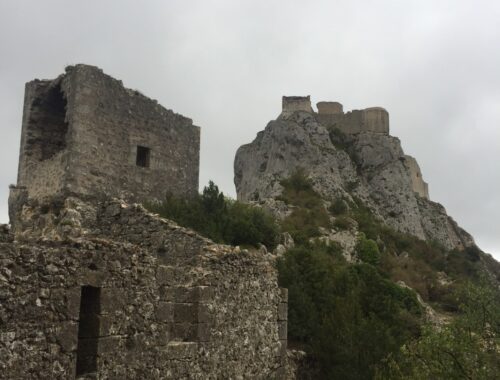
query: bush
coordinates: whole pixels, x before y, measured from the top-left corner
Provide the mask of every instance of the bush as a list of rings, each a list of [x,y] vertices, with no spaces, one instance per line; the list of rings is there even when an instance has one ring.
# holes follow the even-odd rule
[[[203,193],[191,198],[180,198],[169,194],[165,201],[157,204],[146,204],[147,208],[165,218],[171,219],[183,226],[191,228],[216,242],[237,245],[244,245],[258,247],[260,243],[271,249],[276,247],[279,237],[279,229],[272,216],[260,208],[225,198],[223,194],[211,180],[208,186],[204,188]]]
[[[376,364],[391,352],[397,352],[402,344],[419,333],[419,320],[421,310],[414,293],[408,289],[404,289],[383,278],[375,268],[367,264],[350,265],[346,263],[337,249],[320,244],[296,247],[288,251],[278,263],[280,285],[289,289],[289,319],[288,323],[289,339],[292,343],[300,344],[318,360],[322,373],[322,378],[354,379],[371,378]]]
[[[288,178],[281,181],[283,187],[283,191],[279,199],[295,207],[291,214],[282,223],[282,230],[290,233],[294,240],[298,244],[306,244],[311,237],[320,236],[319,227],[330,227],[330,218],[323,204],[321,196],[314,190],[311,182],[306,176],[303,171],[299,169]]]
[[[383,365],[377,372],[376,379],[497,379],[500,372],[500,353],[498,343],[500,339],[500,296],[498,289],[494,289],[487,281],[483,281],[476,285],[469,284],[460,292],[463,303],[460,307],[461,315],[449,324],[438,330],[429,325],[424,329],[421,337],[403,346],[399,353],[389,356]]]
[[[334,227],[340,230],[348,230],[353,227],[353,223],[352,223],[351,219],[345,216],[338,216],[340,217],[336,217],[333,223],[333,227]]]
[[[357,244],[355,250],[357,256],[362,262],[373,265],[378,265],[380,261],[380,254],[379,249],[375,241],[371,240],[372,239],[367,239],[363,233],[361,233]]]
[[[349,209],[349,208],[346,202],[342,199],[337,198],[332,204],[331,204],[328,210],[332,215],[342,215],[347,213]]]

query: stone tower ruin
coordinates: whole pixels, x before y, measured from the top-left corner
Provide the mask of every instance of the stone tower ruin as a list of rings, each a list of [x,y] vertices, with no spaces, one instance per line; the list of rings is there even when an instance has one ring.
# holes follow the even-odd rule
[[[53,80],[34,80],[26,84],[17,188],[12,189],[14,199],[21,189],[29,199],[38,199],[57,194],[75,194],[81,196],[117,196],[130,200],[139,201],[164,198],[167,191],[179,195],[190,195],[198,192],[200,128],[192,124],[192,120],[166,109],[137,91],[125,88],[120,81],[105,74],[97,67],[80,64],[66,68],[66,73]]]
[[[221,245],[149,212],[141,205],[128,202],[164,198],[166,193],[189,195],[198,192],[199,143],[200,130],[190,120],[163,107],[92,66],[76,65],[54,80],[28,82],[26,89],[18,179],[18,185],[12,187],[8,206],[13,227],[0,226],[0,379],[244,379],[287,379],[287,290],[279,288],[274,259],[261,251]]]

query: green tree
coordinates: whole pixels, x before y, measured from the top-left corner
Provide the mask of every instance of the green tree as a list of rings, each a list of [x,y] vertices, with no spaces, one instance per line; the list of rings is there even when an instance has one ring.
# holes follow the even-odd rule
[[[308,244],[289,250],[278,263],[280,285],[289,288],[289,340],[304,346],[319,363],[322,378],[335,379],[358,379],[371,378],[376,364],[391,352],[397,352],[400,346],[419,332],[420,307],[413,292],[402,288],[381,276],[375,267],[366,264],[350,265],[345,262],[338,247],[329,247],[322,244]]]
[[[477,285],[470,283],[462,290],[460,297],[463,302],[460,307],[461,314],[449,324],[439,329],[428,325],[419,339],[403,346],[399,355],[392,356],[387,359],[384,367],[378,371],[377,378],[386,379],[500,379],[500,298],[498,289],[493,288],[488,282],[484,281]]]
[[[279,228],[272,216],[260,208],[226,198],[216,185],[211,180],[202,193],[190,198],[182,198],[168,195],[162,203],[145,204],[148,208],[166,218],[171,219],[183,226],[191,228],[217,242],[235,245],[251,246],[258,247],[260,243],[266,245],[270,250],[275,248],[279,239]]]
[[[360,233],[359,239],[355,249],[356,254],[362,262],[376,266],[380,263],[380,257],[381,257],[379,249],[376,242],[370,239],[367,239],[363,233]]]

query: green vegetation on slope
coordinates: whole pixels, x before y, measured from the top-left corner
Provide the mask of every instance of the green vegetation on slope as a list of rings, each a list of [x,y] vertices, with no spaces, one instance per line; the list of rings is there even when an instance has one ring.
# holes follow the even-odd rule
[[[461,295],[460,314],[448,325],[438,329],[428,326],[424,329],[421,337],[403,346],[399,352],[387,358],[378,371],[376,378],[381,379],[407,379],[411,380],[430,379],[498,379],[500,375],[500,296],[497,289],[493,289],[488,281],[483,281],[478,284],[469,283],[462,290]]]
[[[302,171],[298,171],[281,183],[284,188],[281,199],[294,207],[294,211],[282,224],[282,230],[290,232],[296,241],[296,247],[287,251],[278,263],[280,285],[289,289],[289,339],[292,344],[298,344],[308,351],[316,361],[321,378],[356,379],[371,378],[378,363],[390,353],[397,352],[402,345],[418,335],[422,311],[414,292],[394,284],[378,267],[381,254],[375,241],[361,235],[355,251],[361,262],[357,264],[349,264],[344,260],[340,246],[312,243],[310,239],[319,235],[319,227],[329,227],[329,215],[320,196],[314,191],[311,183]],[[336,215],[347,215],[348,208],[344,201],[332,202],[330,211]]]
[[[321,378],[354,379],[372,378],[375,366],[391,352],[395,352],[406,342],[419,333],[419,318],[422,313],[414,292],[400,287],[383,277],[373,265],[365,264],[350,265],[346,263],[337,249],[318,244],[298,246],[288,251],[278,263],[280,285],[289,288],[289,341],[301,344],[317,361]]]
[[[316,361],[321,378],[334,379],[372,379],[378,370],[378,378],[405,379],[453,378],[488,379],[498,370],[499,355],[498,326],[500,317],[486,319],[483,314],[494,315],[491,311],[484,312],[481,317],[474,317],[475,321],[488,321],[478,328],[466,322],[474,308],[468,307],[469,313],[465,312],[464,297],[460,297],[471,281],[479,281],[481,274],[481,253],[475,246],[462,251],[448,252],[437,244],[425,242],[411,235],[398,232],[382,224],[359,199],[349,202],[342,199],[333,200],[327,211],[335,218],[333,226],[339,229],[350,229],[357,223],[359,234],[354,254],[360,263],[349,264],[345,262],[338,246],[328,247],[310,240],[319,235],[318,226],[328,227],[329,217],[322,200],[302,171],[297,171],[290,179],[282,181],[284,189],[281,199],[295,207],[293,213],[282,225],[282,229],[299,238],[295,248],[287,252],[278,264],[280,285],[289,288],[289,340],[307,350]],[[413,291],[397,285],[397,281],[403,281],[439,310],[464,315],[440,332],[423,325],[422,311]],[[478,292],[489,292],[484,283],[469,300],[479,299]],[[488,302],[474,307],[487,310]],[[488,350],[485,346],[497,348]]]
[[[323,205],[321,197],[314,189],[302,170],[298,170],[288,178],[280,181],[284,189],[282,194],[278,199],[283,201],[288,205],[295,206],[291,214],[282,223],[282,229],[290,233],[294,240],[298,244],[304,244],[308,242],[310,238],[315,237],[320,235],[319,227],[329,227],[330,223],[329,216]]]
[[[278,227],[272,216],[259,208],[226,198],[214,183],[210,181],[208,186],[204,188],[203,193],[191,198],[181,198],[169,195],[164,202],[147,204],[147,208],[163,217],[173,220],[182,226],[191,228],[216,242],[234,245],[251,246],[258,247],[261,243],[272,249],[278,244]]]

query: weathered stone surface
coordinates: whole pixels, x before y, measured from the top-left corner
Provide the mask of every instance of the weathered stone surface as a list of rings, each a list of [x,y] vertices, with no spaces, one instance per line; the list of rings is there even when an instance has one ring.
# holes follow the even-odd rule
[[[275,376],[277,369],[286,365],[284,357],[271,354],[286,349],[286,291],[277,287],[277,274],[269,255],[218,245],[182,227],[147,212],[142,206],[104,200],[93,205],[73,200],[58,203],[61,208],[42,213],[46,208],[42,203],[37,206],[24,205],[25,213],[31,215],[30,223],[40,228],[16,232],[16,243],[9,237],[0,242],[0,258],[2,265],[0,286],[0,377],[13,379],[74,378],[77,354],[90,363],[96,349],[96,366],[100,378],[248,378],[263,379]],[[82,287],[90,285],[100,288],[95,314],[79,327]],[[157,254],[159,247],[183,246],[184,254],[173,256],[170,266],[161,265]],[[73,231],[65,231],[61,225],[69,213],[75,218],[74,225],[86,233],[74,237]],[[71,213],[65,208],[76,205],[87,212]],[[0,236],[9,235],[4,228],[0,228]]]
[[[386,110],[375,108],[344,114],[339,113],[338,105],[333,106],[327,105],[320,107],[321,113],[299,111],[282,113],[278,119],[270,122],[263,131],[259,132],[252,143],[241,146],[237,151],[234,164],[237,195],[239,200],[255,202],[273,212],[282,220],[292,211],[285,205],[281,205],[274,199],[283,192],[279,181],[289,176],[299,168],[303,168],[313,182],[315,188],[327,202],[340,197],[347,199],[355,196],[362,200],[383,222],[399,231],[409,233],[422,239],[436,241],[449,249],[474,245],[472,237],[458,226],[446,213],[444,207],[428,199],[428,189],[416,160],[404,154],[399,139],[388,135],[388,115],[386,124],[385,118]],[[339,117],[350,122],[348,134],[340,135],[333,129],[339,127]],[[335,240],[352,250],[356,237],[338,236]],[[323,119],[322,115],[336,120]],[[357,120],[356,112],[361,112]]]
[[[55,79],[29,82],[26,87],[18,184],[10,188],[9,213],[13,229],[0,225],[0,377],[7,379],[208,379],[283,379],[286,359],[282,353],[286,351],[286,297],[277,284],[277,274],[271,255],[217,244],[146,211],[143,207],[110,197],[143,201],[164,198],[167,191],[179,195],[190,195],[198,192],[199,129],[188,119],[162,107],[138,92],[124,88],[122,83],[104,74],[95,66],[77,65],[66,68],[66,73]]]
[[[11,189],[12,210],[22,195],[22,189],[30,199],[37,199],[60,193],[76,194],[94,197],[98,195],[119,196],[135,200],[164,199],[166,192],[182,195],[191,195],[198,191],[200,128],[193,125],[191,120],[166,109],[137,91],[125,88],[121,82],[105,74],[96,66],[80,65],[66,67],[66,72],[53,80],[34,80],[26,84],[19,168],[17,185]],[[108,212],[120,211],[116,209]]]

